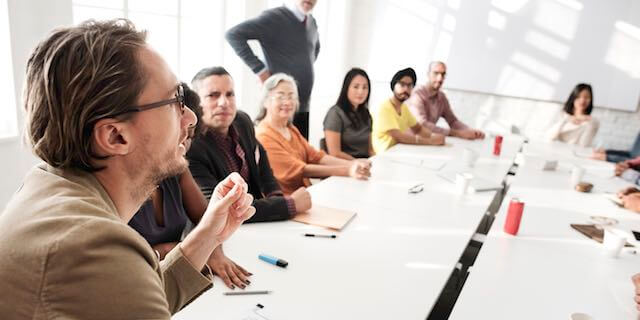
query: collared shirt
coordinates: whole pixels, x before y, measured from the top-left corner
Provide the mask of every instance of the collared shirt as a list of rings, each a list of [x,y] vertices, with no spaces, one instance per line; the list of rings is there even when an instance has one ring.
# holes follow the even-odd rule
[[[296,17],[301,22],[302,22],[307,18],[307,14],[306,14],[300,10],[296,3],[296,1],[287,1],[285,4],[286,8],[290,10]]]
[[[228,133],[226,136],[212,130],[212,135],[215,143],[219,146],[220,150],[222,150],[227,168],[228,168],[229,172],[238,172],[247,183],[250,177],[250,172],[245,155],[246,155],[239,142],[238,134],[234,126],[230,126]],[[296,213],[295,203],[292,198],[288,196],[284,196],[289,214],[293,217]],[[266,197],[275,196],[283,196],[282,190],[265,195]],[[261,160],[257,157],[256,164]]]
[[[406,102],[418,122],[423,126],[429,129],[433,132],[445,135],[449,135],[450,129],[461,130],[470,128],[458,119],[452,111],[446,95],[440,90],[434,91],[427,83],[414,89],[411,96]],[[440,117],[444,117],[451,129],[437,127],[436,124]]]
[[[234,127],[230,126],[227,135],[223,135],[215,131],[212,131],[212,137],[223,153],[226,165],[230,172],[238,172],[245,181],[249,181],[249,170],[244,151],[238,141],[238,134]]]

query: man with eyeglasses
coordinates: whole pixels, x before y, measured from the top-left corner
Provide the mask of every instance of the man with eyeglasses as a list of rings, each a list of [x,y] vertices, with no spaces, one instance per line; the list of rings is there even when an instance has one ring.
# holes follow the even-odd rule
[[[201,120],[202,132],[194,138],[191,149],[187,153],[191,172],[205,196],[209,197],[219,181],[232,172],[238,172],[248,184],[250,192],[254,198],[253,205],[256,209],[256,214],[246,222],[257,222],[286,220],[298,213],[307,211],[311,206],[311,196],[303,186],[296,190],[289,196],[285,196],[273,174],[266,151],[256,138],[253,124],[249,116],[244,112],[237,110],[233,78],[223,67],[211,67],[200,70],[193,78],[192,85],[200,97],[202,109],[202,116]]]
[[[372,133],[372,141],[373,147],[376,153],[380,153],[398,143],[421,145],[443,145],[445,140],[443,135],[432,133],[426,128],[420,125],[413,116],[404,102],[408,99],[416,82],[416,72],[411,68],[407,68],[397,72],[393,77],[390,84],[393,96],[384,102],[378,110],[377,117],[374,118]]]
[[[440,61],[435,61],[430,63],[428,72],[429,82],[415,89],[407,102],[411,111],[421,125],[435,133],[472,140],[477,139],[483,139],[485,135],[482,131],[470,128],[456,117],[451,108],[448,100],[445,94],[440,90],[446,76],[446,65]],[[437,121],[442,117],[446,120],[450,128],[444,128],[436,126]]]
[[[212,252],[255,212],[246,184],[238,174],[232,174],[218,185],[199,223],[189,235],[160,261],[149,244],[127,223],[161,181],[186,171],[185,145],[188,129],[197,122],[194,113],[185,107],[183,89],[163,59],[146,44],[146,33],[138,31],[128,20],[88,21],[78,26],[58,29],[36,47],[28,61],[25,86],[26,134],[34,153],[44,161],[30,171],[0,217],[0,314],[10,319],[167,319],[211,285],[211,271],[204,266]]]

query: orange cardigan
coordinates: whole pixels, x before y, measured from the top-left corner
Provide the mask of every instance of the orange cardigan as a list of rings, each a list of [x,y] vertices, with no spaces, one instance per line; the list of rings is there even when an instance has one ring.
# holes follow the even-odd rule
[[[272,169],[275,177],[278,181],[284,194],[289,195],[300,187],[311,185],[310,180],[303,176],[303,171],[306,164],[318,164],[325,155],[323,151],[315,150],[300,133],[296,127],[291,124],[287,125],[292,137],[289,142],[278,132],[271,127],[266,122],[262,121],[257,127],[255,135],[266,151]]]

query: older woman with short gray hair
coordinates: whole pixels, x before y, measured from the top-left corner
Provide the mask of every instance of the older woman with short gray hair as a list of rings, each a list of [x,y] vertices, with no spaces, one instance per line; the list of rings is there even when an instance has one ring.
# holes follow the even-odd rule
[[[321,178],[331,176],[349,176],[359,179],[367,179],[370,175],[370,169],[371,163],[367,160],[345,160],[334,157],[312,147],[291,122],[293,116],[299,104],[296,82],[291,76],[281,73],[277,73],[268,78],[263,85],[261,102],[259,114],[256,120],[258,124],[256,132],[257,138],[266,150],[275,176],[285,194],[289,194],[301,187],[306,187],[310,185],[310,178]]]

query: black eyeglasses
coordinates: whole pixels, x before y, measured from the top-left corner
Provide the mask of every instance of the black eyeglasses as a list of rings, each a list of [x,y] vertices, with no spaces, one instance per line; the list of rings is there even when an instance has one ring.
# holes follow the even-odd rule
[[[109,116],[112,117],[116,117],[127,113],[136,112],[140,112],[156,108],[175,103],[179,104],[181,114],[184,114],[185,110],[185,102],[184,87],[181,82],[177,87],[175,98],[171,99],[164,100],[152,103],[139,106],[132,107],[128,110]]]
[[[396,82],[402,87],[408,88],[410,89],[414,87],[414,84],[413,83],[409,83],[401,81]]]

